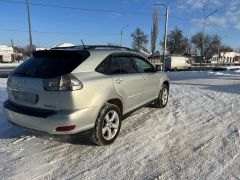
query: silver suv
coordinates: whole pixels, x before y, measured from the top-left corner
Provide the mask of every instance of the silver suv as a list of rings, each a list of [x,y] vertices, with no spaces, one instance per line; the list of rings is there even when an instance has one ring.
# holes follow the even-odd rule
[[[169,80],[166,74],[158,71],[142,56],[138,53],[130,49],[121,47],[109,46],[75,46],[68,48],[58,48],[47,50],[34,52],[32,56],[13,71],[9,76],[7,84],[8,99],[4,104],[4,112],[7,119],[14,124],[28,129],[40,131],[51,134],[74,134],[88,130],[92,130],[91,138],[95,144],[102,145],[107,145],[112,143],[117,137],[119,133],[123,116],[147,104],[152,103],[161,108],[166,106],[168,101],[169,87]]]

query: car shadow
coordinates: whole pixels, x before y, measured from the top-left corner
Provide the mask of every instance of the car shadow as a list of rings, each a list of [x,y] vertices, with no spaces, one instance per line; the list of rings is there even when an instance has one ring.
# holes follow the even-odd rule
[[[91,142],[90,136],[90,132],[85,132],[72,135],[52,135],[45,133],[36,131],[21,129],[23,128],[16,127],[8,122],[4,123],[6,128],[2,129],[0,129],[0,139],[18,139],[23,138],[29,136],[31,136],[45,140],[54,141],[63,143],[67,143],[77,145],[85,145],[94,146],[95,144]]]
[[[46,140],[58,142],[62,143],[66,143],[76,145],[94,146],[98,146],[92,142],[90,138],[90,134],[86,134],[82,133],[71,135],[53,135],[38,133],[31,133],[38,138],[40,138]]]

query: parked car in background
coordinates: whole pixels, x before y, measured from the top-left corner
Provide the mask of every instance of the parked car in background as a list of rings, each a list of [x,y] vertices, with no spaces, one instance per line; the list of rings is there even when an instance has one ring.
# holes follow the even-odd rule
[[[113,142],[117,137],[119,133],[123,116],[146,104],[153,103],[157,107],[162,108],[166,106],[168,101],[169,87],[169,80],[166,74],[158,71],[140,54],[130,49],[121,47],[111,46],[76,46],[65,48],[55,48],[50,50],[36,51],[33,56],[19,66],[10,75],[7,83],[8,99],[4,104],[4,111],[7,118],[11,123],[30,129],[45,132],[51,134],[74,134],[91,129],[92,131],[91,138],[97,145],[107,145]]]
[[[191,64],[189,59],[185,57],[177,56],[170,56],[165,59],[165,69],[170,71],[173,70],[175,71],[180,70],[190,70],[191,68]]]

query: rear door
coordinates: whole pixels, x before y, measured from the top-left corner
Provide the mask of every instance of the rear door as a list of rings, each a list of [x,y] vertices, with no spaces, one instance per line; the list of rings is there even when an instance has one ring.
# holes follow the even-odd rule
[[[143,101],[142,97],[143,91],[143,85],[144,83],[143,76],[137,73],[137,71],[133,64],[132,59],[128,56],[123,56],[117,55],[119,56],[112,56],[111,59],[111,73],[114,85],[115,88],[118,94],[119,95],[124,99],[125,103],[125,112],[128,112],[132,110],[141,105]]]
[[[159,91],[159,87],[160,79],[159,73],[157,73],[154,69],[153,65],[151,64],[146,60],[141,57],[136,56],[132,57],[132,58],[135,65],[139,74],[141,74],[142,77],[144,77],[144,82],[142,85],[143,92],[142,99],[143,97],[143,102],[146,103],[154,99],[158,96]]]
[[[59,101],[58,92],[54,91],[45,91],[43,88],[43,79],[39,78],[37,78],[23,77],[13,75],[9,77],[8,84],[8,89],[7,87],[8,92],[9,100],[14,103],[17,104],[34,108],[47,109],[55,110],[59,110]]]

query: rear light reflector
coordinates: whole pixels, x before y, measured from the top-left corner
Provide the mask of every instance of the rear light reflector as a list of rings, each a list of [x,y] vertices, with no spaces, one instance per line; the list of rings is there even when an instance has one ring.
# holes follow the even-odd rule
[[[69,125],[71,126],[66,126],[58,127],[54,130],[58,131],[70,131],[74,129],[75,129],[76,125]]]

